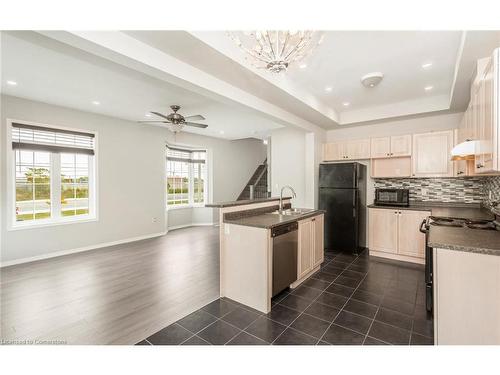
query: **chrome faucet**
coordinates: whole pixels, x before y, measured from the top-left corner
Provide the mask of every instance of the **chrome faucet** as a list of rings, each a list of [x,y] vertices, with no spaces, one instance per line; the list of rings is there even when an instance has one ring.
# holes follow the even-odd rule
[[[283,192],[287,187],[292,193],[293,198],[296,198],[296,194],[294,190],[291,186],[287,185],[286,185],[281,188],[279,204],[279,213],[282,214],[283,212]]]

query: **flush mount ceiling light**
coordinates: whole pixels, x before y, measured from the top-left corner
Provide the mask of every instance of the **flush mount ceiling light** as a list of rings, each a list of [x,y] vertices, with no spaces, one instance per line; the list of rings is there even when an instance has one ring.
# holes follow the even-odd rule
[[[424,87],[425,92],[426,91],[430,91],[433,90],[433,86],[431,85]]]
[[[299,65],[299,68],[303,69],[307,68],[307,64],[303,63]]]
[[[11,86],[17,86],[17,82],[12,80],[9,80],[5,82],[7,83],[7,84]]]
[[[350,102],[343,102],[342,105],[346,107],[350,105]]]
[[[328,86],[329,87],[325,87],[325,91],[328,92],[330,92],[334,89],[332,87]]]
[[[428,69],[433,65],[432,62],[428,62],[426,63],[425,63],[421,65],[423,69]]]
[[[285,72],[292,63],[302,60],[312,52],[314,48],[322,42],[324,36],[322,32],[308,31],[274,30],[276,31],[265,30],[257,31],[235,31],[227,33],[237,46],[245,52],[247,58],[253,66],[259,69],[265,69],[271,72],[276,73]]]
[[[95,100],[91,102],[93,103],[92,104],[96,105],[96,106],[100,105],[100,102]]]
[[[382,80],[384,76],[383,73],[379,72],[374,72],[364,75],[366,76],[361,77],[361,82],[364,86],[368,88],[372,88],[378,85]]]

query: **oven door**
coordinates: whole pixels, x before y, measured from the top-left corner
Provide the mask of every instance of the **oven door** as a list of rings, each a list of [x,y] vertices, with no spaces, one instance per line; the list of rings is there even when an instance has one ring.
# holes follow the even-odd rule
[[[433,249],[428,245],[429,229],[430,227],[429,222],[430,218],[425,219],[420,226],[420,231],[425,234],[425,273],[426,295],[426,311],[431,312],[433,308]]]

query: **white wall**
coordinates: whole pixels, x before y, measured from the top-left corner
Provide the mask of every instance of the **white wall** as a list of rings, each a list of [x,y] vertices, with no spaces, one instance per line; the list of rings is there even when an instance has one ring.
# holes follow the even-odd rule
[[[137,123],[8,96],[1,96],[1,163],[0,167],[1,183],[0,187],[1,211],[1,262],[5,262],[79,248],[91,247],[100,244],[162,233],[166,230],[165,195],[165,143],[174,141],[172,134],[159,127],[141,125]],[[98,183],[98,221],[19,230],[7,230],[6,163],[6,118],[64,126],[98,132],[97,167]],[[212,174],[213,182],[212,195],[214,200],[233,200],[243,187],[257,166],[265,157],[265,149],[259,140],[228,141],[184,133],[177,136],[177,142],[208,148],[213,155]],[[214,216],[212,209],[201,209],[200,213],[191,214],[192,220],[204,221]],[[159,218],[156,223],[151,222],[153,217]]]
[[[297,196],[292,202],[292,206],[299,207],[312,208],[317,207],[317,186],[319,163],[321,159],[321,146],[325,138],[325,132],[306,132],[293,128],[286,128],[276,130],[271,133],[271,187],[273,196],[279,196],[281,187],[285,185],[289,185],[293,187],[296,192]],[[290,195],[288,189],[284,195]]]
[[[336,129],[327,131],[327,141],[341,140],[346,139],[357,139],[375,137],[381,137],[385,136],[410,134],[451,129],[457,128],[463,113],[454,113],[450,114],[446,114],[423,116],[415,118],[387,121],[382,121],[366,125]]]

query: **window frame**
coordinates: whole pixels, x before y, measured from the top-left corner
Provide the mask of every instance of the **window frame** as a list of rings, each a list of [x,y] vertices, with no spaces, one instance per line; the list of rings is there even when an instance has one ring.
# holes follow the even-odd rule
[[[165,203],[166,211],[171,211],[179,209],[194,208],[199,208],[203,207],[208,203],[209,195],[209,161],[210,157],[209,153],[209,149],[199,147],[171,144],[166,144],[165,155],[165,167],[164,172],[165,180]],[[203,203],[194,203],[194,169],[193,167],[194,163],[189,163],[188,166],[189,179],[188,184],[189,184],[188,193],[188,203],[184,204],[168,205],[168,192],[167,188],[168,172],[168,148],[175,148],[184,149],[187,151],[205,151],[205,172],[203,188]]]
[[[98,159],[98,132],[93,130],[72,128],[67,126],[62,126],[8,118],[6,121],[7,125],[6,140],[7,185],[8,187],[6,196],[7,200],[7,215],[8,221],[7,230],[10,231],[70,224],[98,221],[98,196],[97,183],[98,175],[97,171]],[[94,134],[94,155],[89,161],[89,213],[84,215],[64,216],[60,215],[61,208],[60,197],[61,190],[60,175],[61,171],[60,158],[55,158],[53,153],[49,151],[50,159],[50,168],[51,214],[57,213],[55,218],[52,214],[50,218],[37,220],[19,221],[16,220],[16,188],[15,151],[12,147],[12,123],[21,123],[29,125],[45,127],[51,129],[67,130],[74,131],[85,132]]]

